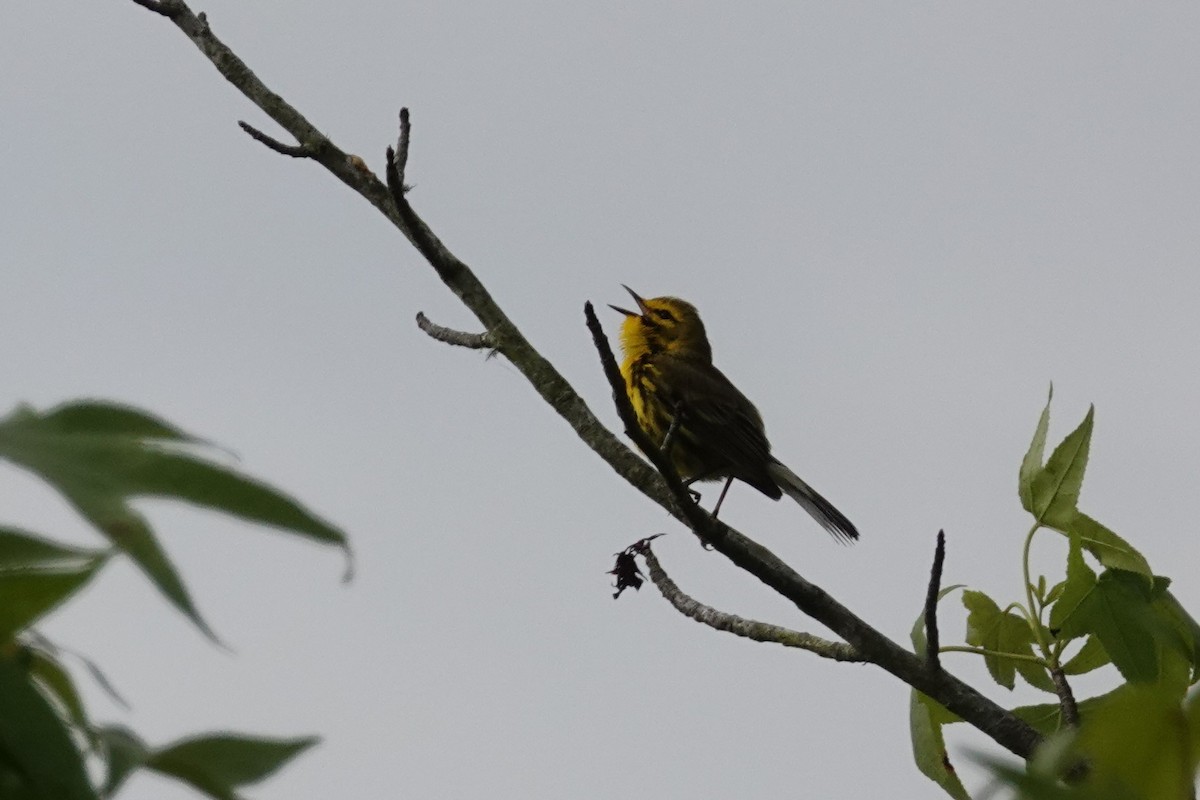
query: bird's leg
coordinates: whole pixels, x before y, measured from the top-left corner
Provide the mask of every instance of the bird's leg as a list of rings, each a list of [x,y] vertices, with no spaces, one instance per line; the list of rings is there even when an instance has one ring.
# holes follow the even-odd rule
[[[677,413],[672,416],[672,420],[664,437],[660,450],[664,456],[670,458],[670,451],[674,438],[679,426],[679,414]]]
[[[733,480],[732,475],[726,480],[725,484],[711,513],[711,518],[716,519],[720,508]]]
[[[660,448],[663,455],[670,459],[670,450],[674,442],[674,438],[678,430],[682,413],[682,404],[677,402],[674,406],[674,410],[671,421]]]

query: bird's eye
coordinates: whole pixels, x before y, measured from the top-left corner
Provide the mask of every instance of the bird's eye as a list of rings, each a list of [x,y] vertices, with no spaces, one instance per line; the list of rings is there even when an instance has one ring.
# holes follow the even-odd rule
[[[677,321],[673,314],[669,311],[665,309],[656,309],[653,313],[659,318],[665,321],[673,322]]]

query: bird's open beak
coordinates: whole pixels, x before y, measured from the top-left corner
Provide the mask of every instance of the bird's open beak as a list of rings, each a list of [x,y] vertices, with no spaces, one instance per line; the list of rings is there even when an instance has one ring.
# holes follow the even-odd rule
[[[626,285],[622,284],[623,288],[631,295],[637,305],[640,313],[633,312],[615,305],[610,304],[610,308],[629,317],[643,317],[647,316],[649,312],[644,299]]]

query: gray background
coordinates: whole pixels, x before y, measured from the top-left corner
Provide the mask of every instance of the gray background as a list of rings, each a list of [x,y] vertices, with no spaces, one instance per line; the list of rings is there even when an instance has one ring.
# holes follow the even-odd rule
[[[1050,439],[1060,440],[1095,402],[1098,422],[1081,506],[1139,546],[1196,612],[1198,413],[1200,7],[1190,3],[822,4],[479,4],[206,0],[214,30],[321,129],[379,170],[401,104],[414,109],[414,205],[602,416],[616,422],[582,319],[583,301],[624,302],[619,285],[691,299],[704,313],[719,364],[760,406],[779,456],[836,502],[863,531],[858,547],[836,547],[797,506],[736,488],[723,513],[883,630],[903,641],[920,606],[936,529],[949,533],[946,578],[1020,600],[1020,544],[1028,523],[1016,499],[1016,471],[1052,379],[1056,388]],[[235,128],[237,118],[277,132],[168,22],[128,2],[9,3],[0,26],[0,129],[5,265],[0,336],[4,407],[94,395],[134,403],[233,448],[239,467],[291,491],[350,532],[359,556],[360,579],[343,588],[338,555],[222,517],[158,502],[144,503],[206,616],[236,654],[215,650],[123,562],[44,626],[47,634],[96,658],[134,705],[126,714],[89,687],[95,716],[129,723],[155,743],[210,728],[325,736],[324,745],[251,794],[261,798],[939,797],[910,763],[906,687],[873,667],[839,665],[704,629],[676,614],[649,588],[613,603],[606,574],[614,552],[647,533],[670,531],[656,549],[685,590],[726,610],[808,630],[815,626],[692,539],[591,455],[505,361],[436,344],[414,328],[414,313],[471,330],[474,322],[390,225],[319,168],[270,153]],[[83,543],[96,539],[47,487],[2,464],[3,520]],[[973,656],[945,660],[1006,705],[1049,697],[994,688]],[[966,753],[995,747],[959,725],[950,744],[971,786],[982,784]],[[192,794],[142,775],[121,796],[134,800]],[[1045,533],[1034,554],[1053,578],[1062,567],[1063,540]],[[962,611],[954,600],[945,608],[945,640],[962,640]],[[1077,686],[1082,696],[1112,685],[1112,668]]]

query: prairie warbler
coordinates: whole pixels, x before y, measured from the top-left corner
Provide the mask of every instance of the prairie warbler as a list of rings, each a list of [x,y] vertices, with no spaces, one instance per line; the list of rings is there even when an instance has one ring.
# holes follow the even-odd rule
[[[855,526],[827,500],[771,455],[762,420],[755,406],[713,365],[711,348],[698,312],[693,305],[672,296],[644,299],[627,287],[639,311],[610,306],[625,316],[621,329],[621,341],[624,357],[621,368],[629,398],[642,428],[668,455],[685,483],[723,479],[727,480],[713,511],[715,517],[733,479],[741,480],[776,500],[786,493],[814,517],[829,533],[846,542],[859,538]]]

